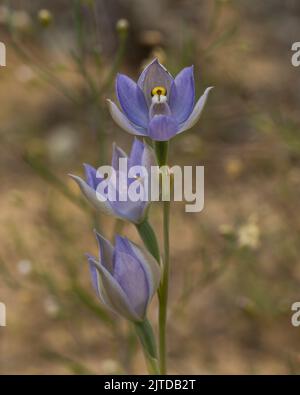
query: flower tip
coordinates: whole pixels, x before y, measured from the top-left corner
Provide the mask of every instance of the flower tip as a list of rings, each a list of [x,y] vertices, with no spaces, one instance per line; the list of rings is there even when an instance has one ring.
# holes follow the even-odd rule
[[[93,232],[95,235],[95,236],[99,236],[99,232],[98,234],[96,227],[95,229],[94,227]]]
[[[108,98],[105,99],[109,107],[110,109],[112,105],[112,100]]]
[[[86,252],[85,254],[84,252],[84,255],[87,259],[89,261],[93,259],[94,258],[91,254]]]
[[[114,103],[111,99],[107,98],[106,101],[108,105],[108,108],[110,112],[113,111],[113,107]]]
[[[82,191],[84,181],[81,178],[81,177],[74,175],[69,173],[68,175],[74,182],[75,180],[75,182]]]
[[[111,99],[107,98],[106,100],[108,104],[109,108],[111,108],[114,104],[114,103]]]
[[[94,228],[93,231],[99,246],[100,251],[102,248],[102,243],[103,241],[106,242],[108,241],[98,232],[96,228]]]
[[[153,65],[155,63],[162,67],[165,71],[167,71],[166,67],[160,62],[158,57],[155,57],[153,61]]]
[[[189,65],[191,66],[186,66],[185,68],[181,70],[183,72],[184,70],[188,72],[189,72],[192,77],[194,76],[194,65]]]
[[[118,84],[120,79],[126,78],[126,75],[122,73],[118,72],[116,75],[116,84]]]
[[[203,96],[207,97],[211,90],[212,90],[216,87],[212,86],[209,86],[211,87],[206,88],[204,92]]]
[[[144,66],[143,68],[144,70],[153,65],[156,64],[160,65],[158,58],[159,57],[154,57],[153,60],[148,63],[147,61],[145,68]]]
[[[66,175],[74,180],[77,180],[78,176],[74,175],[70,173],[69,173]]]
[[[89,163],[83,162],[83,164],[81,164],[85,167],[88,167],[92,165],[87,164]]]

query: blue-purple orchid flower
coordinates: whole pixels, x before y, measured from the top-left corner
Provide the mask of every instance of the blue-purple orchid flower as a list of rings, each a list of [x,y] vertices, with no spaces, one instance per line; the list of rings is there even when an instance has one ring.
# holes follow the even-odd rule
[[[127,157],[126,153],[114,143],[113,147],[112,166],[116,173],[116,179],[113,188],[116,188],[116,200],[108,200],[103,201],[99,199],[97,188],[99,184],[104,178],[99,174],[95,168],[87,164],[84,165],[86,182],[80,177],[70,174],[71,178],[74,179],[79,186],[83,194],[94,207],[105,213],[124,220],[127,220],[136,224],[140,223],[145,219],[150,202],[149,199],[134,201],[131,200],[128,193],[124,202],[119,198],[118,181],[120,177],[127,183],[127,190],[132,182],[139,182],[143,184],[144,180],[143,176],[137,177],[128,177],[119,166],[119,159],[123,158],[127,158],[127,165],[128,171],[135,166],[143,166],[149,175],[151,173],[150,168],[155,165],[155,156],[151,147],[135,138],[129,157]],[[144,182],[150,183],[150,177]]]
[[[116,93],[121,109],[121,111],[114,102],[108,100],[110,112],[115,122],[123,129],[129,133],[139,136],[147,136],[156,141],[166,141],[178,134],[194,126],[200,117],[206,101],[208,94],[212,87],[207,88],[195,105],[195,86],[192,66],[184,68],[175,78],[155,59],[144,69],[139,78],[137,83],[125,75],[119,73],[116,80]]]
[[[92,283],[101,301],[111,310],[132,321],[137,322],[144,321],[148,306],[159,285],[160,279],[160,267],[151,255],[126,238],[120,236],[116,236],[114,248],[109,241],[108,241],[99,234],[95,232],[99,250],[99,258],[97,259],[91,255],[87,255],[91,273]]]

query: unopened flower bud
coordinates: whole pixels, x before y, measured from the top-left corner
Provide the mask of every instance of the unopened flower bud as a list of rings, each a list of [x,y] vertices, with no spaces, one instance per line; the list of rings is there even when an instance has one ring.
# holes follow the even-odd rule
[[[41,9],[38,13],[38,19],[39,21],[42,26],[47,27],[53,22],[53,14],[47,9]]]
[[[116,29],[119,34],[126,34],[128,31],[129,27],[129,23],[127,19],[123,18],[121,19],[119,19],[116,24]]]
[[[160,281],[160,267],[153,257],[146,251],[141,249],[126,238],[117,235],[114,247],[109,242],[96,232],[96,237],[99,249],[99,255],[98,259],[88,255],[88,260],[90,267],[92,282],[99,298],[109,309],[131,321],[140,322],[145,319],[149,303],[156,292]]]
[[[134,181],[131,177],[126,177],[127,189],[125,201],[119,198],[122,187],[118,181],[116,190],[117,192],[116,199],[111,199],[108,195],[108,199],[99,199],[100,192],[99,191],[99,186],[104,179],[98,176],[95,168],[85,163],[85,170],[86,180],[74,175],[70,175],[73,180],[77,183],[86,199],[97,209],[112,216],[138,224],[142,222],[145,218],[150,202],[146,195],[149,185],[141,190],[145,190],[145,199],[135,201],[130,194],[130,187]],[[128,162],[129,169],[135,166],[141,166],[147,169],[149,175],[151,171],[151,166],[156,164],[154,152],[151,147],[137,139],[135,139],[129,156],[119,147],[115,145],[113,147],[112,167],[117,174],[123,170],[120,166],[120,159],[126,159]],[[143,176],[134,179],[142,185],[144,182],[149,184],[150,180]],[[108,183],[115,188],[113,179]]]

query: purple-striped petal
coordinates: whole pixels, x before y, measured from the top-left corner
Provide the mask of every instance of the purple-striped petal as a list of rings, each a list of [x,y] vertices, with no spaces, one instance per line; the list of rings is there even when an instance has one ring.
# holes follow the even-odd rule
[[[130,303],[136,313],[142,318],[144,317],[149,300],[149,286],[145,271],[143,267],[137,258],[125,252],[127,248],[126,243],[121,237],[116,237],[116,241],[114,261],[114,277],[121,287],[127,296]]]
[[[173,117],[162,115],[155,115],[150,122],[148,132],[149,137],[154,140],[157,141],[166,141],[173,137],[177,133],[178,129],[178,126],[176,121]]]
[[[91,278],[92,283],[93,287],[97,294],[101,299],[103,302],[103,300],[101,297],[101,291],[99,285],[99,274],[95,264],[96,259],[92,256],[90,254],[86,254],[88,261],[90,270]]]
[[[119,159],[123,158],[127,158],[127,156],[125,152],[119,147],[114,143],[113,144],[113,149],[112,162],[112,166],[116,171],[119,170]]]
[[[155,293],[159,285],[160,281],[160,277],[161,273],[159,265],[152,255],[147,252],[146,250],[141,248],[134,243],[128,240],[128,243],[130,243],[132,254],[134,254],[142,265],[146,273],[149,280],[149,284],[150,298],[151,299]]]
[[[98,245],[99,255],[99,261],[100,265],[103,265],[111,274],[113,271],[113,251],[114,251],[113,247],[110,242],[103,237],[95,230],[95,234]]]
[[[158,86],[162,86],[166,88],[168,94],[172,83],[173,78],[166,68],[159,63],[157,59],[154,59],[142,72],[137,83],[144,93],[148,106],[152,105],[151,104],[152,98],[151,93],[152,89]]]
[[[99,284],[98,287],[101,298],[108,307],[115,312],[116,312],[128,319],[135,321],[139,321],[143,319],[143,317],[139,316],[136,312],[131,303],[128,297],[118,282],[110,273],[106,268],[94,260],[93,261],[89,260],[89,264],[93,263],[99,273],[99,275],[97,279]]]
[[[140,201],[135,202],[128,200],[126,201],[118,201],[110,202],[112,208],[116,215],[120,218],[125,219],[136,224],[141,223],[143,220],[145,216],[147,207],[148,206],[150,202],[146,202]]]
[[[70,174],[69,175],[77,184],[81,190],[86,199],[87,199],[92,206],[106,214],[110,215],[117,216],[110,205],[109,205],[108,201],[102,201],[98,199],[96,191],[89,186],[84,180],[77,176]]]
[[[195,87],[193,71],[193,66],[183,69],[176,77],[173,82],[170,91],[168,102],[173,115],[176,119],[179,124],[183,123],[190,115],[194,107],[195,97]]]
[[[86,181],[89,186],[93,189],[96,190],[98,184],[100,180],[98,179],[97,178],[97,172],[95,168],[88,164],[84,164],[84,168]]]
[[[159,285],[161,272],[160,267],[156,260],[144,249],[141,248],[137,245],[128,239],[124,237],[116,236],[116,248],[122,253],[130,255],[138,260],[143,269],[144,270],[149,288],[149,301],[150,301],[157,289]]]
[[[122,74],[118,74],[116,81],[116,90],[118,99],[121,107],[124,113],[129,120],[136,125],[141,127],[146,128],[148,123],[148,108],[146,103],[144,94],[140,88],[133,80],[126,76]]]
[[[99,264],[96,259],[96,258],[92,256],[89,254],[85,254],[88,260],[92,284],[94,289],[95,289],[97,295],[103,304],[112,311],[116,313],[116,312],[111,305],[103,287],[101,279],[101,273],[99,269]]]
[[[213,87],[210,87],[206,89],[204,93],[199,99],[195,106],[193,111],[189,117],[184,123],[180,125],[178,132],[178,134],[193,127],[199,119],[200,117],[206,102],[208,94]]]
[[[123,236],[116,235],[115,240],[115,247],[119,252],[126,253],[126,254],[133,255],[132,243],[125,237],[121,237]]]
[[[142,128],[137,125],[135,125],[131,122],[128,119],[111,100],[108,99],[109,109],[111,115],[116,124],[122,128],[122,129],[131,134],[139,136],[146,136],[147,134],[146,129]]]
[[[144,149],[144,145],[143,142],[136,138],[135,138],[133,143],[129,157],[128,164],[128,170],[132,167],[134,166],[141,165],[141,162]]]
[[[151,166],[156,166],[157,164],[155,153],[153,149],[144,141],[144,149],[141,161],[142,166],[143,166],[147,169],[149,177],[151,174]]]

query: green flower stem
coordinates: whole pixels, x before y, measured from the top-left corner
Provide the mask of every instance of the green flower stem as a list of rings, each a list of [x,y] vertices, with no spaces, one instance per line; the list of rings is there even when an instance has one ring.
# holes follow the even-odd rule
[[[157,349],[152,327],[148,320],[146,319],[143,321],[134,323],[136,332],[138,336],[142,346],[149,373],[152,374],[159,374],[159,370],[157,358]]]
[[[167,309],[168,299],[169,270],[169,230],[170,208],[170,201],[163,201],[163,228],[164,250],[163,271],[162,275],[161,284],[158,292],[159,298],[159,351],[160,373],[164,375],[167,373],[166,342]],[[168,142],[156,142],[155,147],[157,159],[159,166],[167,165],[168,155]]]
[[[168,155],[168,141],[156,141],[155,144],[155,151],[157,159],[158,165],[161,166],[167,165]]]
[[[147,219],[145,219],[142,223],[138,224],[136,224],[136,228],[140,236],[143,241],[146,248],[157,261],[160,265],[160,254],[159,247],[155,233],[153,229],[149,223]]]

